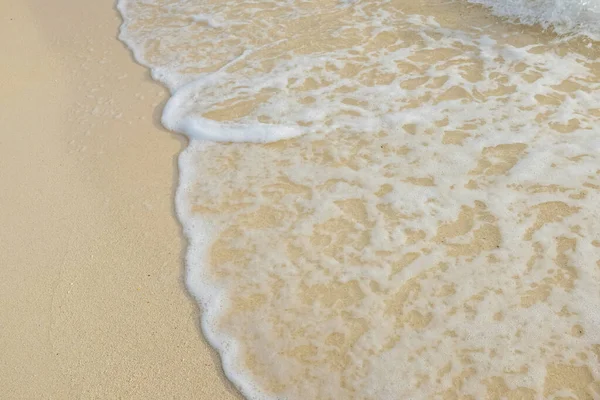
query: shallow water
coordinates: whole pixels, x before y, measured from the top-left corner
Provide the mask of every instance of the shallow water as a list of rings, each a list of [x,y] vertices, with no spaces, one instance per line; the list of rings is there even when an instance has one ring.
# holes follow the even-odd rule
[[[527,24],[538,24],[545,28],[550,28],[557,33],[566,35],[577,34],[582,34],[597,40],[600,38],[600,0],[468,0],[471,2],[488,6],[497,15],[505,17]]]
[[[467,399],[600,398],[600,66],[598,45],[585,23],[546,22],[568,36],[500,19],[492,9],[461,2],[355,1],[201,1],[123,0],[118,4],[125,21],[120,37],[173,95],[163,114],[164,125],[193,139],[181,156],[177,210],[189,240],[187,284],[203,308],[202,327],[208,339],[221,353],[226,374],[249,399]]]

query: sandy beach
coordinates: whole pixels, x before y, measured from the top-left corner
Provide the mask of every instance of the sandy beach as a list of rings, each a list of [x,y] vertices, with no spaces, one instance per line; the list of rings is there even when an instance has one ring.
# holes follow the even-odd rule
[[[182,238],[173,211],[172,197],[177,175],[175,157],[186,141],[162,129],[156,119],[166,94],[133,59],[116,37],[121,20],[111,1],[7,1],[0,3],[2,63],[0,121],[3,131],[0,141],[0,220],[2,224],[0,235],[0,391],[5,399],[166,398],[225,399],[241,398],[221,374],[217,354],[204,342],[198,328],[199,309],[185,292],[182,279]]]
[[[0,148],[0,397],[10,399],[237,399],[246,398],[327,399],[597,399],[600,393],[600,305],[599,168],[600,67],[597,42],[589,37],[565,37],[539,27],[508,22],[498,14],[568,30],[587,26],[573,6],[589,7],[588,1],[561,0],[527,19],[519,7],[500,11],[483,7],[509,4],[493,0],[436,3],[428,1],[218,1],[124,0],[78,1],[7,0],[0,5],[1,76]],[[577,24],[545,19],[564,12]]]

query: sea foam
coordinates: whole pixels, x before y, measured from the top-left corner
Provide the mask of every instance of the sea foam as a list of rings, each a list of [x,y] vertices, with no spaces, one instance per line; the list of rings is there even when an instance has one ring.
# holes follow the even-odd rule
[[[470,2],[490,7],[496,15],[511,18],[526,24],[539,24],[545,28],[551,28],[561,34],[580,34],[589,36],[598,40],[600,36],[600,0],[469,0]]]
[[[587,39],[565,40],[551,33],[489,19],[461,3],[428,4],[405,1],[227,1],[121,0],[118,5],[124,20],[120,37],[173,95],[163,111],[163,125],[192,139],[179,158],[180,177],[176,200],[177,212],[188,239],[186,283],[202,307],[202,331],[219,352],[228,378],[250,399],[401,399],[597,397],[600,392],[600,242],[596,235],[600,230],[600,72],[597,43]]]

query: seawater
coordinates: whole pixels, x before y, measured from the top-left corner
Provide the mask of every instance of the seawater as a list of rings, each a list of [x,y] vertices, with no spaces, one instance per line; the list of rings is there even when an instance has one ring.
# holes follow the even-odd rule
[[[598,0],[475,0],[471,3],[396,0],[314,1],[286,0],[119,0],[118,7],[124,19],[120,37],[172,95],[163,112],[163,125],[191,137],[179,160],[180,178],[176,199],[177,212],[188,240],[186,285],[202,307],[202,328],[208,340],[220,352],[226,376],[250,399],[600,399],[600,58]]]

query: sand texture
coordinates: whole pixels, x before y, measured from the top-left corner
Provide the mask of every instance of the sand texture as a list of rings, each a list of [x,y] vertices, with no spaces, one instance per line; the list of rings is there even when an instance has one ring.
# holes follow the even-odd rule
[[[190,242],[188,287],[207,311],[203,321],[207,339],[222,352],[225,371],[247,396],[298,399],[479,399],[598,398],[600,387],[598,315],[600,170],[597,135],[600,112],[598,47],[588,39],[562,40],[536,27],[510,25],[478,5],[421,1],[319,2],[238,1],[131,1],[121,8],[128,24],[122,38],[148,69],[137,65],[116,37],[120,21],[111,1],[11,1],[0,6],[3,48],[0,156],[0,272],[0,389],[7,398],[135,398],[232,399],[241,397],[223,375],[219,357],[198,331],[200,312],[183,285],[184,238],[174,215],[174,202]],[[221,142],[242,141],[247,127],[294,127],[303,135],[269,144],[193,142],[176,162],[187,141],[163,129],[158,121],[168,93],[150,78],[149,69],[171,90],[180,105],[168,128],[204,138],[221,128]]]
[[[92,398],[163,399],[167,398],[228,399],[240,398],[220,373],[217,354],[204,342],[197,327],[198,308],[183,290],[181,260],[183,241],[171,207],[176,174],[175,158],[185,141],[161,129],[155,118],[166,95],[131,58],[126,48],[115,38],[121,21],[111,1],[24,1],[10,0],[0,2],[0,47],[3,53],[0,65],[0,172],[0,350],[0,392],[3,399],[85,399]]]

